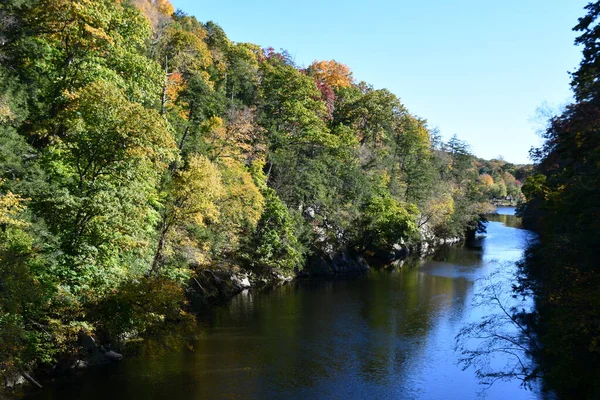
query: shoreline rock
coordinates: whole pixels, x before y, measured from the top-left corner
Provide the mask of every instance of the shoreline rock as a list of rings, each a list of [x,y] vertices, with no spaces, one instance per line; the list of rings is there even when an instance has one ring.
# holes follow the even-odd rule
[[[308,260],[306,269],[297,274],[295,278],[300,278],[314,276],[329,276],[339,274],[348,274],[363,273],[368,271],[370,267],[365,258],[361,255],[347,250],[344,250],[334,254],[324,254],[313,256]]]
[[[363,274],[369,271],[371,266],[367,259],[373,259],[373,264],[392,265],[404,260],[410,255],[415,254],[421,257],[428,256],[441,246],[454,244],[462,240],[458,238],[448,238],[444,239],[434,238],[422,242],[412,248],[402,243],[395,244],[391,249],[378,249],[365,255],[346,249],[333,254],[322,253],[309,258],[305,269],[294,274],[284,274],[275,270],[264,271],[260,276],[250,271],[237,268],[214,268],[201,270],[191,280],[186,290],[186,295],[193,311],[200,312],[215,305],[229,301],[235,296],[247,290],[272,287],[299,279],[311,277],[325,277],[339,275]],[[80,340],[82,354],[75,359],[71,359],[62,369],[66,374],[68,370],[79,370],[123,360],[123,355],[115,351],[97,344],[95,339],[88,335],[81,335]],[[16,388],[27,384],[29,380],[21,374],[16,375],[4,383],[4,387],[12,391]]]

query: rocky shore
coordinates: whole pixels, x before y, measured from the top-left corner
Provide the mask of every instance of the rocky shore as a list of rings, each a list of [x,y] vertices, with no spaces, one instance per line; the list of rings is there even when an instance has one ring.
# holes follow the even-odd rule
[[[361,254],[350,250],[344,250],[333,253],[325,253],[314,255],[309,258],[307,265],[302,271],[286,274],[276,270],[264,271],[260,274],[239,268],[214,268],[200,270],[190,281],[186,290],[186,296],[189,301],[191,312],[201,312],[208,307],[225,302],[246,290],[255,290],[285,284],[297,279],[314,278],[348,274],[360,274],[368,272],[374,266],[396,265],[409,256],[425,257],[430,255],[441,246],[456,244],[461,238],[445,238],[429,237],[417,245],[409,246],[401,243],[393,245],[390,249],[378,249]],[[79,342],[80,352],[79,356],[68,360],[63,360],[55,366],[52,371],[43,371],[40,376],[50,378],[86,368],[120,361],[124,356],[118,352],[119,345],[115,346],[116,350],[112,349],[110,344],[99,344],[92,336],[82,335]],[[5,379],[4,386],[8,395],[18,395],[22,386],[42,387],[26,370]],[[0,390],[0,400],[12,398],[3,396]]]

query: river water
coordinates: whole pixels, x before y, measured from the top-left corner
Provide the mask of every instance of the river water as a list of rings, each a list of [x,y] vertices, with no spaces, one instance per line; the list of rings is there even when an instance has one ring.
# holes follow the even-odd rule
[[[517,381],[497,382],[488,388],[477,379],[473,369],[462,370],[455,349],[455,336],[465,324],[476,321],[490,311],[483,307],[472,307],[473,298],[482,292],[485,285],[480,279],[496,271],[503,271],[493,279],[510,278],[527,243],[534,234],[521,228],[512,208],[500,208],[499,215],[491,216],[486,235],[470,247],[460,245],[443,249],[430,259],[407,261],[401,267],[371,271],[364,276],[301,281],[268,291],[242,293],[226,305],[215,308],[195,325],[192,333],[180,334],[174,331],[161,341],[142,344],[143,350],[117,364],[93,369],[75,378],[62,379],[27,397],[33,399],[79,399],[96,400],[147,399],[379,399],[533,399],[542,397],[539,392],[523,390]]]

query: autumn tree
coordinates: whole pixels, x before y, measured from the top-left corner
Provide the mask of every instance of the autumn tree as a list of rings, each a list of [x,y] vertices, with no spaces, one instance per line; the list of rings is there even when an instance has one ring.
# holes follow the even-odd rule
[[[488,174],[485,173],[481,175],[480,174],[479,179],[484,186],[489,187],[493,185],[494,183],[494,181],[492,177]]]
[[[230,108],[225,121],[218,117],[214,117],[206,121],[204,128],[205,133],[202,136],[204,151],[212,161],[226,158],[241,161],[249,164],[255,159],[264,157],[266,149],[266,144],[265,131],[257,122],[254,108],[244,107],[240,109]]]
[[[348,87],[352,85],[354,80],[352,76],[352,72],[350,71],[349,67],[344,64],[337,62],[334,59],[329,61],[316,61],[308,67],[307,71],[309,75],[312,75],[316,81],[335,89]]]
[[[194,155],[189,159],[185,168],[177,171],[170,185],[169,199],[167,199],[160,226],[158,243],[152,263],[152,273],[159,273],[163,259],[163,254],[167,244],[168,236],[176,226],[189,221],[201,226],[211,222],[216,222],[220,215],[217,203],[223,195],[224,191],[220,170],[205,157],[200,155]]]

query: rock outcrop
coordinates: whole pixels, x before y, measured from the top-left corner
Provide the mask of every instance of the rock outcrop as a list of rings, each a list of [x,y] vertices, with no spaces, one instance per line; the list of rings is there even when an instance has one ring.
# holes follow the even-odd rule
[[[331,255],[327,254],[322,254],[309,258],[307,265],[303,271],[299,275],[300,277],[309,276],[325,276],[339,274],[363,273],[369,270],[370,267],[364,257],[357,253],[344,250]]]

